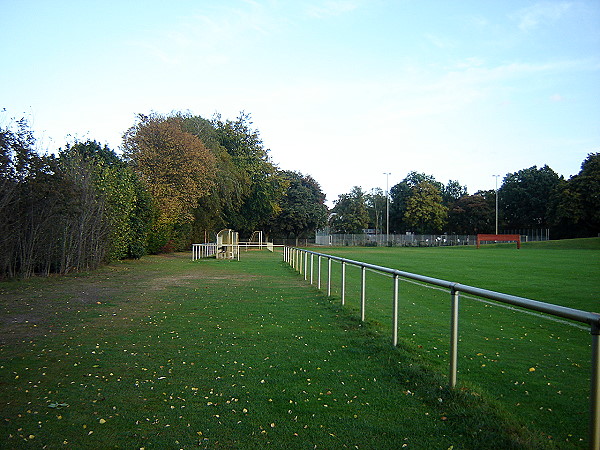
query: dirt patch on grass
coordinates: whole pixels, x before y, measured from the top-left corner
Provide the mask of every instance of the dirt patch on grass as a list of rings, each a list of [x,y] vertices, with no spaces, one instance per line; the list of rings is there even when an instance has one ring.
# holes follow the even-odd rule
[[[150,256],[138,261],[117,262],[90,273],[34,278],[28,280],[0,282],[0,324],[4,332],[0,335],[0,346],[5,347],[21,343],[59,331],[65,326],[80,324],[83,318],[118,315],[125,309],[129,318],[139,318],[148,314],[149,302],[158,293],[179,287],[188,287],[196,284],[200,287],[211,283],[234,285],[258,282],[262,277],[258,275],[235,273],[230,273],[208,263],[187,263],[188,254],[172,254],[163,256]]]

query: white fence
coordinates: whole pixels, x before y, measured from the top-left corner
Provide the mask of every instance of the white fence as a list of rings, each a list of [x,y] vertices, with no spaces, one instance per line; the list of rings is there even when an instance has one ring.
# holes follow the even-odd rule
[[[217,243],[204,243],[202,244],[192,244],[192,261],[194,261],[202,258],[215,257],[217,252]]]

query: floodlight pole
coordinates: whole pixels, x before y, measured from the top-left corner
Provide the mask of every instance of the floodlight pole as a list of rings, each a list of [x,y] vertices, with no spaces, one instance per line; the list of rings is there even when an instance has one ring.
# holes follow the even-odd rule
[[[501,175],[492,175],[494,176],[496,180],[495,197],[495,234],[498,235],[498,177]]]
[[[389,175],[392,173],[387,172],[383,174],[387,175],[386,176],[386,243],[389,243]]]

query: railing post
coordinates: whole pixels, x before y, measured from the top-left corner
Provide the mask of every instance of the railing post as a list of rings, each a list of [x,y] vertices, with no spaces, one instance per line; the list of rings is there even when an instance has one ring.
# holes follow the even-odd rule
[[[318,260],[318,271],[317,280],[317,284],[319,291],[321,288],[321,256],[319,253]]]
[[[450,373],[449,380],[450,388],[455,388],[457,381],[457,372],[458,350],[458,324],[459,302],[459,292],[453,288],[451,290],[451,321],[450,344]]]
[[[314,254],[311,253],[310,258],[310,283],[312,286],[313,282],[313,272],[314,262],[313,260]]]
[[[331,265],[332,261],[331,258],[328,258],[328,271],[327,290],[327,295],[328,297],[331,296]]]
[[[597,324],[593,324],[591,332],[592,336],[592,369],[591,382],[590,405],[591,410],[590,419],[590,449],[596,449],[600,448],[600,326]]]
[[[366,291],[366,269],[363,265],[361,268],[361,322],[365,322],[366,297],[365,295]]]
[[[307,251],[303,250],[304,256],[304,278],[305,282],[307,280],[308,272],[308,255]]]
[[[341,304],[345,306],[345,273],[346,265],[344,261],[342,261],[341,272]]]
[[[399,278],[398,274],[394,274],[393,277],[393,308],[392,316],[393,314],[392,327],[392,335],[393,333],[392,340],[393,346],[396,347],[398,342],[398,284]]]

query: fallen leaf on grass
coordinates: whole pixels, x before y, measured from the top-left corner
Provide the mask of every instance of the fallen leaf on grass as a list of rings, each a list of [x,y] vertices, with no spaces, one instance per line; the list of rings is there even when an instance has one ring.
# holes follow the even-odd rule
[[[64,403],[59,403],[53,402],[48,405],[48,407],[53,408],[66,407],[70,406],[68,404]]]

